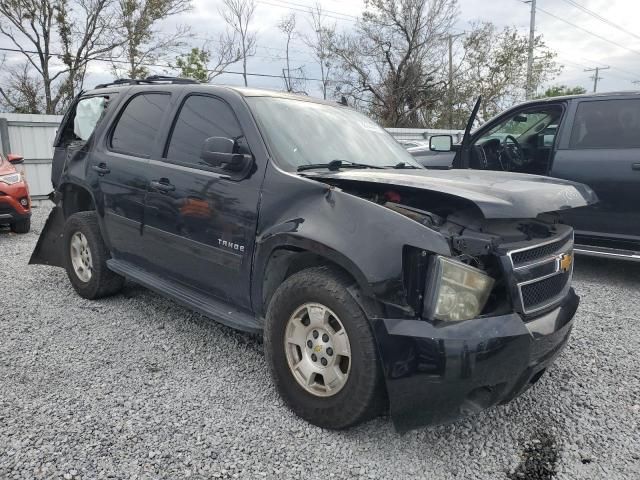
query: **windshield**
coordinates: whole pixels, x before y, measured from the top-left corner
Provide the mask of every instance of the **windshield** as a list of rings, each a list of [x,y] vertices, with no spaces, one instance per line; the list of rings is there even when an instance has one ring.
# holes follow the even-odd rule
[[[400,163],[421,168],[396,140],[382,128],[365,116],[353,110],[347,108],[292,99],[269,97],[248,97],[247,99],[279,166],[287,170],[294,171],[300,166],[315,164],[327,164],[333,160],[379,167],[392,167]]]

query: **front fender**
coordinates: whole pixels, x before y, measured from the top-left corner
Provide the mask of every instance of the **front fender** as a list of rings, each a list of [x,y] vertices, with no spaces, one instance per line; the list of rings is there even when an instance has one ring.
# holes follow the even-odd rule
[[[443,235],[385,207],[322,183],[272,170],[267,175],[260,210],[253,279],[261,279],[269,256],[277,246],[292,246],[305,250],[309,249],[333,261],[351,273],[365,292],[383,303],[406,307],[403,289],[403,247],[408,246],[443,255],[451,255],[450,246]],[[262,297],[253,294],[254,301]]]

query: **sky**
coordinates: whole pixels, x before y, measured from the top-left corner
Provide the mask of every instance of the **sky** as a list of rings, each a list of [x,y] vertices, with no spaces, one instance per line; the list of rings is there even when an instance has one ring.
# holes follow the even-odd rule
[[[556,85],[582,86],[590,92],[593,87],[592,72],[583,72],[588,68],[609,66],[610,70],[602,70],[598,91],[607,91],[640,89],[640,84],[632,84],[633,80],[640,81],[640,30],[636,28],[640,15],[640,0],[537,0],[536,33],[543,35],[546,44],[558,53],[558,62],[564,66],[562,74],[550,83]],[[292,41],[291,56],[293,66],[304,65],[308,77],[319,78],[319,69],[302,39],[303,35],[311,32],[306,11],[315,4],[315,0],[256,0],[257,5],[253,27],[257,33],[257,55],[248,61],[249,72],[280,76],[284,62],[285,37],[276,26],[283,16],[291,12],[296,13],[299,36]],[[459,0],[459,18],[455,26],[455,32],[469,31],[471,23],[481,21],[491,21],[499,26],[514,26],[525,35],[529,32],[530,5],[518,0]],[[222,0],[193,0],[193,10],[166,21],[160,27],[167,32],[179,24],[190,25],[195,37],[189,41],[195,46],[201,46],[207,38],[215,38],[224,26],[217,11]],[[364,0],[319,0],[330,21],[335,22],[339,31],[349,31],[364,8]],[[86,87],[112,79],[108,64],[95,63],[90,66]],[[282,79],[250,76],[249,86],[267,88],[282,88]],[[242,84],[241,75],[225,74],[215,79],[215,83]],[[318,83],[310,81],[307,87],[312,95],[319,95]],[[594,12],[602,18],[600,20],[580,10],[579,5]],[[240,63],[228,68],[240,72]],[[8,46],[5,40],[0,40],[0,46]]]

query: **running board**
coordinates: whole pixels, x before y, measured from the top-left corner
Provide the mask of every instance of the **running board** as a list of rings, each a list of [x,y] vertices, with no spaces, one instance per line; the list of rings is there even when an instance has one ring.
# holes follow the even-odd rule
[[[574,252],[577,254],[588,256],[633,261],[640,261],[640,252],[631,250],[620,249],[583,245],[574,245]]]
[[[121,260],[111,259],[106,262],[109,269],[141,285],[162,295],[170,298],[176,302],[205,316],[232,328],[252,333],[262,333],[263,328],[254,315],[249,312],[239,310],[222,301],[213,299],[182,285],[164,279],[152,273]]]

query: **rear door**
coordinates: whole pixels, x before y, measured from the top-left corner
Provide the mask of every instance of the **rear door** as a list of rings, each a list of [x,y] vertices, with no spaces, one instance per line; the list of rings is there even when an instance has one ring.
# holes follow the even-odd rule
[[[253,246],[255,240],[261,179],[255,168],[244,176],[238,177],[219,167],[214,168],[200,158],[204,140],[210,137],[222,137],[236,139],[240,153],[251,154],[243,132],[234,112],[226,102],[215,96],[193,93],[184,97],[170,131],[164,154],[161,159],[152,159],[149,166],[153,173],[146,201],[144,234],[145,252],[150,266],[156,273],[240,306],[249,306],[249,284]]]
[[[625,99],[596,99],[576,101],[572,106],[568,119],[570,128],[565,128],[553,161],[550,176],[576,181],[589,185],[597,194],[599,201],[596,205],[569,210],[563,213],[564,219],[575,228],[578,236],[596,238],[612,238],[625,241],[640,241],[640,98]]]
[[[141,264],[143,260],[144,245],[141,238],[144,215],[144,202],[149,182],[149,157],[160,150],[159,131],[170,104],[171,96],[167,91],[146,91],[132,96],[125,103],[107,134],[106,142],[96,148],[91,157],[91,168],[98,182],[100,199],[98,199],[103,208],[103,218],[106,235],[114,257],[136,264]]]

